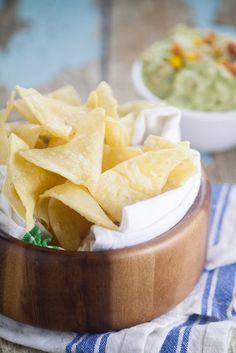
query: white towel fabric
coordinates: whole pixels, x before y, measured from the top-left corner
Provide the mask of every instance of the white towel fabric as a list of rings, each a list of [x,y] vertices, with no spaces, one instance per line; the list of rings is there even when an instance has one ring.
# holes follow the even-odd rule
[[[100,334],[88,334],[62,333],[38,329],[30,326],[21,324],[0,315],[0,336],[10,341],[42,350],[46,352],[65,353],[79,352],[84,353],[205,353],[227,353],[230,344],[231,336],[235,337],[236,329],[236,220],[236,186],[215,184],[213,188],[211,215],[211,222],[209,236],[209,246],[206,267],[197,285],[189,296],[172,310],[150,322],[116,332],[112,332]]]

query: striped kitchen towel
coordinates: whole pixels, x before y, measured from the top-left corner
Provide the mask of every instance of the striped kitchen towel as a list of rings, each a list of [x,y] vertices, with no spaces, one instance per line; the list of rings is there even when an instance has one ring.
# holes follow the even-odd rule
[[[215,184],[213,186],[211,216],[207,262],[203,273],[198,283],[190,295],[170,312],[157,318],[150,322],[116,332],[109,332],[101,334],[63,333],[48,331],[17,323],[0,315],[0,336],[10,341],[49,352],[62,353],[168,353],[217,353],[236,352],[236,238],[236,186]]]

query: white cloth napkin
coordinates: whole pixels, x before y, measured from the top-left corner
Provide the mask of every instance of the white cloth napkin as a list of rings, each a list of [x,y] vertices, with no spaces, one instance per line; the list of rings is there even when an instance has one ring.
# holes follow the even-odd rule
[[[24,224],[23,222],[15,213],[11,208],[2,191],[4,182],[5,181],[6,171],[6,166],[0,166],[0,229],[7,234],[9,234],[14,237],[18,238],[22,238],[25,232]]]
[[[181,114],[180,110],[174,107],[168,106],[161,106],[156,108],[148,109],[141,111],[136,120],[134,132],[132,140],[132,145],[142,145],[147,137],[151,134],[160,136],[174,142],[179,142],[181,138],[180,127]]]

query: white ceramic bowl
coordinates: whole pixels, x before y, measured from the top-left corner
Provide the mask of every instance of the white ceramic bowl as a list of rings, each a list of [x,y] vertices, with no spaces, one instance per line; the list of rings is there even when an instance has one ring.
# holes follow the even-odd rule
[[[233,148],[236,144],[236,110],[221,112],[207,112],[191,110],[179,108],[182,113],[181,130],[182,134],[182,138],[190,141],[192,146],[200,151],[217,152]],[[132,68],[132,80],[137,90],[143,98],[153,101],[160,101],[161,99],[152,93],[145,84],[142,75],[142,63],[139,61],[135,61]]]

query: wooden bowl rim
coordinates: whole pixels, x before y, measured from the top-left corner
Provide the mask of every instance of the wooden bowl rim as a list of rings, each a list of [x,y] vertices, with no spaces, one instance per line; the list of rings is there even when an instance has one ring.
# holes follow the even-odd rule
[[[124,256],[131,255],[136,255],[143,252],[148,250],[152,251],[156,246],[160,247],[160,243],[161,244],[167,241],[178,233],[179,229],[183,226],[187,226],[192,220],[192,215],[198,211],[201,207],[210,189],[210,183],[203,173],[199,191],[197,196],[193,204],[185,215],[177,224],[167,231],[147,241],[134,245],[123,248],[105,250],[97,251],[82,251],[62,250],[46,248],[33,245],[29,243],[23,241],[5,233],[0,230],[0,239],[32,251],[46,254],[49,256],[78,256],[82,258],[88,258],[95,259],[102,256],[107,255],[119,256],[123,254]]]

